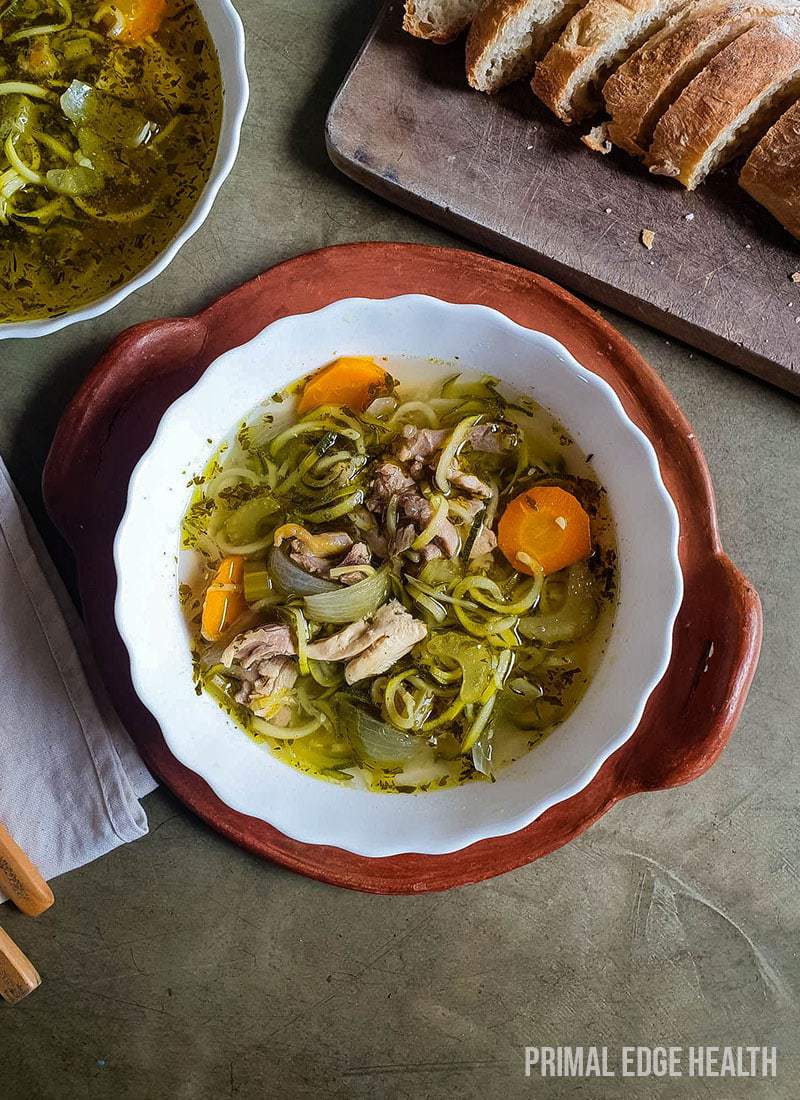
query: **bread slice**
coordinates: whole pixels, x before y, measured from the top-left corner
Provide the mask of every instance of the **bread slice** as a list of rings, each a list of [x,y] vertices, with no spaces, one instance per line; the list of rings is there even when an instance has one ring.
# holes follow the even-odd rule
[[[585,0],[489,0],[474,19],[467,39],[466,60],[467,77],[471,86],[477,90],[491,93],[531,72],[537,59],[543,55],[575,12],[582,6]]]
[[[711,2],[702,1],[680,11],[664,29],[652,37],[615,72],[606,83],[603,92],[607,111],[612,117],[606,132],[612,142],[636,156],[644,156],[649,147],[657,121],[685,87],[705,66],[712,57],[740,35],[752,27],[765,15],[772,15],[791,8],[792,3],[783,3]]]
[[[686,4],[686,0],[591,0],[571,18],[560,38],[550,49],[536,70],[532,84],[534,92],[564,122],[571,123],[590,116],[600,108],[602,101],[599,89],[603,86],[608,75],[656,31],[660,29],[675,11]]]
[[[692,191],[711,171],[730,160],[757,138],[800,93],[800,15],[780,15],[763,21],[737,38],[714,57],[688,85],[658,122],[647,158],[651,172],[674,177]]]
[[[796,238],[800,239],[800,102],[793,105],[771,128],[756,146],[742,169],[739,181],[742,187],[754,198],[768,209]]]
[[[486,0],[406,0],[403,29],[416,37],[428,39],[440,44],[444,44],[453,40],[468,26]]]

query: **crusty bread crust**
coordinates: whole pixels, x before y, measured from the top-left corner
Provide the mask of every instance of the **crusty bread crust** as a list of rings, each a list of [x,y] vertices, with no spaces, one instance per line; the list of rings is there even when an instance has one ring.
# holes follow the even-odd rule
[[[739,180],[742,187],[757,201],[766,207],[796,238],[800,239],[800,102],[798,102],[777,121],[757,145],[744,165]]]
[[[416,37],[422,38],[438,44],[446,44],[456,39],[466,28],[485,0],[464,0],[464,13],[460,18],[442,26],[438,29],[424,19],[418,12],[417,0],[405,0],[403,28],[406,32]]]
[[[569,124],[596,113],[602,102],[599,91],[608,70],[621,62],[666,21],[676,9],[686,4],[686,0],[590,0],[587,4],[571,18],[561,36],[537,67],[532,84],[534,92],[563,121]]]
[[[469,84],[478,90],[485,91],[490,90],[478,76],[489,54],[497,49],[511,21],[523,17],[526,8],[531,8],[531,21],[533,21],[535,9],[538,5],[538,0],[488,0],[473,21],[468,34],[466,46],[466,73]]]
[[[472,22],[468,36],[466,50],[466,71],[469,84],[480,91],[493,92],[513,81],[529,74],[537,60],[577,9],[582,6],[585,0],[488,0]],[[508,40],[523,26],[530,36],[525,44],[519,43],[515,57],[503,49],[509,47]]]
[[[694,189],[707,173],[739,152],[742,140],[749,132],[748,124],[763,120],[763,109],[777,111],[786,106],[786,98],[800,93],[800,16],[781,15],[764,21],[740,36],[713,58],[685,89],[657,124],[647,159],[651,172],[675,177],[689,189]]]
[[[635,156],[644,156],[649,146],[656,123],[684,88],[714,55],[756,23],[761,15],[779,12],[786,5],[748,3],[742,0],[733,3],[714,1],[693,4],[683,10],[660,32],[652,37],[609,78],[603,90],[606,108],[612,119],[607,129],[611,141]]]

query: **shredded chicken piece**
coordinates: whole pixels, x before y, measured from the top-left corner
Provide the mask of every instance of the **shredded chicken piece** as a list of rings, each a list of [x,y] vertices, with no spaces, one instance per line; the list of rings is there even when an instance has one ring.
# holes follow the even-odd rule
[[[241,673],[241,685],[234,697],[236,702],[249,707],[258,713],[258,709],[252,707],[253,699],[268,698],[290,691],[297,679],[298,673],[296,662],[288,656],[277,656],[258,661]],[[283,703],[277,711],[269,715],[269,721],[278,726],[287,726],[292,719],[292,706]]]
[[[398,556],[406,550],[410,548],[416,537],[417,532],[414,526],[409,523],[398,528],[394,535],[390,540],[388,550],[389,557],[394,557]]]
[[[299,567],[307,572],[327,579],[332,564],[331,560],[309,552],[299,540],[291,540],[289,556]]]
[[[499,454],[509,449],[509,445],[516,433],[514,426],[507,422],[490,422],[490,423],[474,425],[468,436],[468,444],[472,449],[487,453]]]
[[[364,538],[374,556],[382,560],[387,558],[388,554],[388,549],[386,537],[376,528],[364,531]]]
[[[245,670],[249,670],[258,662],[264,661],[276,656],[292,656],[296,654],[294,639],[288,625],[271,624],[238,634],[226,648],[221,657],[221,663],[228,669],[235,663]]]
[[[427,428],[420,428],[409,424],[404,426],[401,435],[395,445],[397,458],[403,463],[407,465],[412,475],[417,476],[421,473],[427,459],[440,450],[451,433],[448,429],[438,430]]]
[[[380,607],[371,620],[363,619],[346,627],[329,638],[311,644],[306,652],[312,659],[332,661],[348,661],[345,670],[345,678],[349,684],[385,672],[427,635],[427,628],[425,624],[413,618],[398,601],[394,600]]]
[[[484,508],[484,504],[482,500],[474,498],[465,498],[458,498],[458,503],[464,510],[467,514],[470,520],[474,520],[477,516]]]
[[[464,492],[482,499],[489,499],[492,495],[492,489],[476,476],[472,474],[466,473],[454,465],[450,470],[448,476],[451,485]]]
[[[307,654],[309,658],[324,661],[331,661],[348,660],[360,653],[369,643],[365,638],[371,628],[369,619],[361,619],[347,626],[328,638],[314,642],[307,647]],[[375,615],[373,621],[377,618],[385,608],[381,607]]]
[[[376,468],[374,478],[365,502],[366,506],[370,511],[380,513],[384,512],[391,497],[415,488],[415,482],[397,464],[390,462],[383,462]]]
[[[414,491],[405,493],[399,498],[397,506],[398,516],[408,520],[421,530],[429,523],[432,516],[432,509],[430,503],[421,493]]]
[[[492,551],[497,547],[497,538],[492,530],[484,526],[477,536],[470,551],[469,556],[470,560],[479,557]]]
[[[398,515],[410,521],[416,529],[417,533],[421,533],[430,522],[433,514],[432,508],[427,499],[417,492],[409,492],[400,497],[398,504]],[[457,554],[460,546],[460,540],[457,530],[448,519],[444,519],[440,524],[436,535],[432,541],[436,543],[447,557],[452,558]]]
[[[421,564],[425,564],[429,561],[445,557],[441,548],[434,542],[430,542],[419,551]]]
[[[337,567],[360,565],[369,565],[371,561],[371,553],[369,547],[363,542],[356,542],[340,561]],[[353,572],[337,575],[338,581],[347,586],[357,583],[365,578],[365,573],[361,570],[354,570]]]
[[[294,538],[289,542],[290,557],[294,562],[308,573],[329,579],[331,568],[346,565],[365,565],[371,562],[370,548],[363,542],[353,543],[351,537],[342,532],[334,532],[331,537],[339,541],[345,552],[338,561],[331,557],[312,553],[301,540]],[[363,571],[357,570],[336,577],[338,581],[346,585],[352,585],[365,577]],[[340,549],[337,554],[342,554]]]

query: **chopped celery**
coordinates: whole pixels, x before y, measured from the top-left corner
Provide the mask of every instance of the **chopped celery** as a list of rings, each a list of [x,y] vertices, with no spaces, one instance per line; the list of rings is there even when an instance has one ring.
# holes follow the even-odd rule
[[[78,166],[62,169],[51,169],[46,174],[47,188],[54,193],[71,197],[87,195],[97,191],[102,187],[103,179],[98,172],[83,166]]]
[[[265,521],[277,512],[279,507],[274,498],[270,495],[255,498],[243,504],[228,517],[225,523],[225,533],[230,542],[235,545],[246,545],[260,539],[265,532]]]
[[[271,591],[271,583],[270,576],[264,561],[249,561],[244,563],[244,579],[243,583],[245,600],[251,604],[268,596]]]
[[[91,54],[93,50],[93,46],[91,40],[87,37],[72,39],[63,44],[62,50],[64,59],[68,62],[78,60]]]

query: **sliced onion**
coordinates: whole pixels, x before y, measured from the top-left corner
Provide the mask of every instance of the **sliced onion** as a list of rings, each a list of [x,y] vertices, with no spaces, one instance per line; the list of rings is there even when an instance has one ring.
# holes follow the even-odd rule
[[[322,623],[352,623],[362,619],[371,617],[386,599],[388,591],[387,570],[384,568],[363,580],[349,587],[337,587],[336,591],[325,591],[318,594],[306,595],[304,601],[306,617],[312,621]]]
[[[286,595],[311,596],[340,590],[340,586],[328,580],[309,573],[301,568],[293,562],[283,553],[274,548],[269,558],[269,568],[274,584]]]
[[[472,748],[472,760],[474,768],[482,774],[490,777],[492,774],[491,765],[493,752],[493,748],[491,731],[485,730],[477,740]]]
[[[382,767],[389,767],[403,765],[418,753],[425,745],[424,739],[407,732],[400,731],[369,714],[345,698],[340,698],[338,707],[342,729],[346,734],[358,756],[366,763],[372,763]]]

